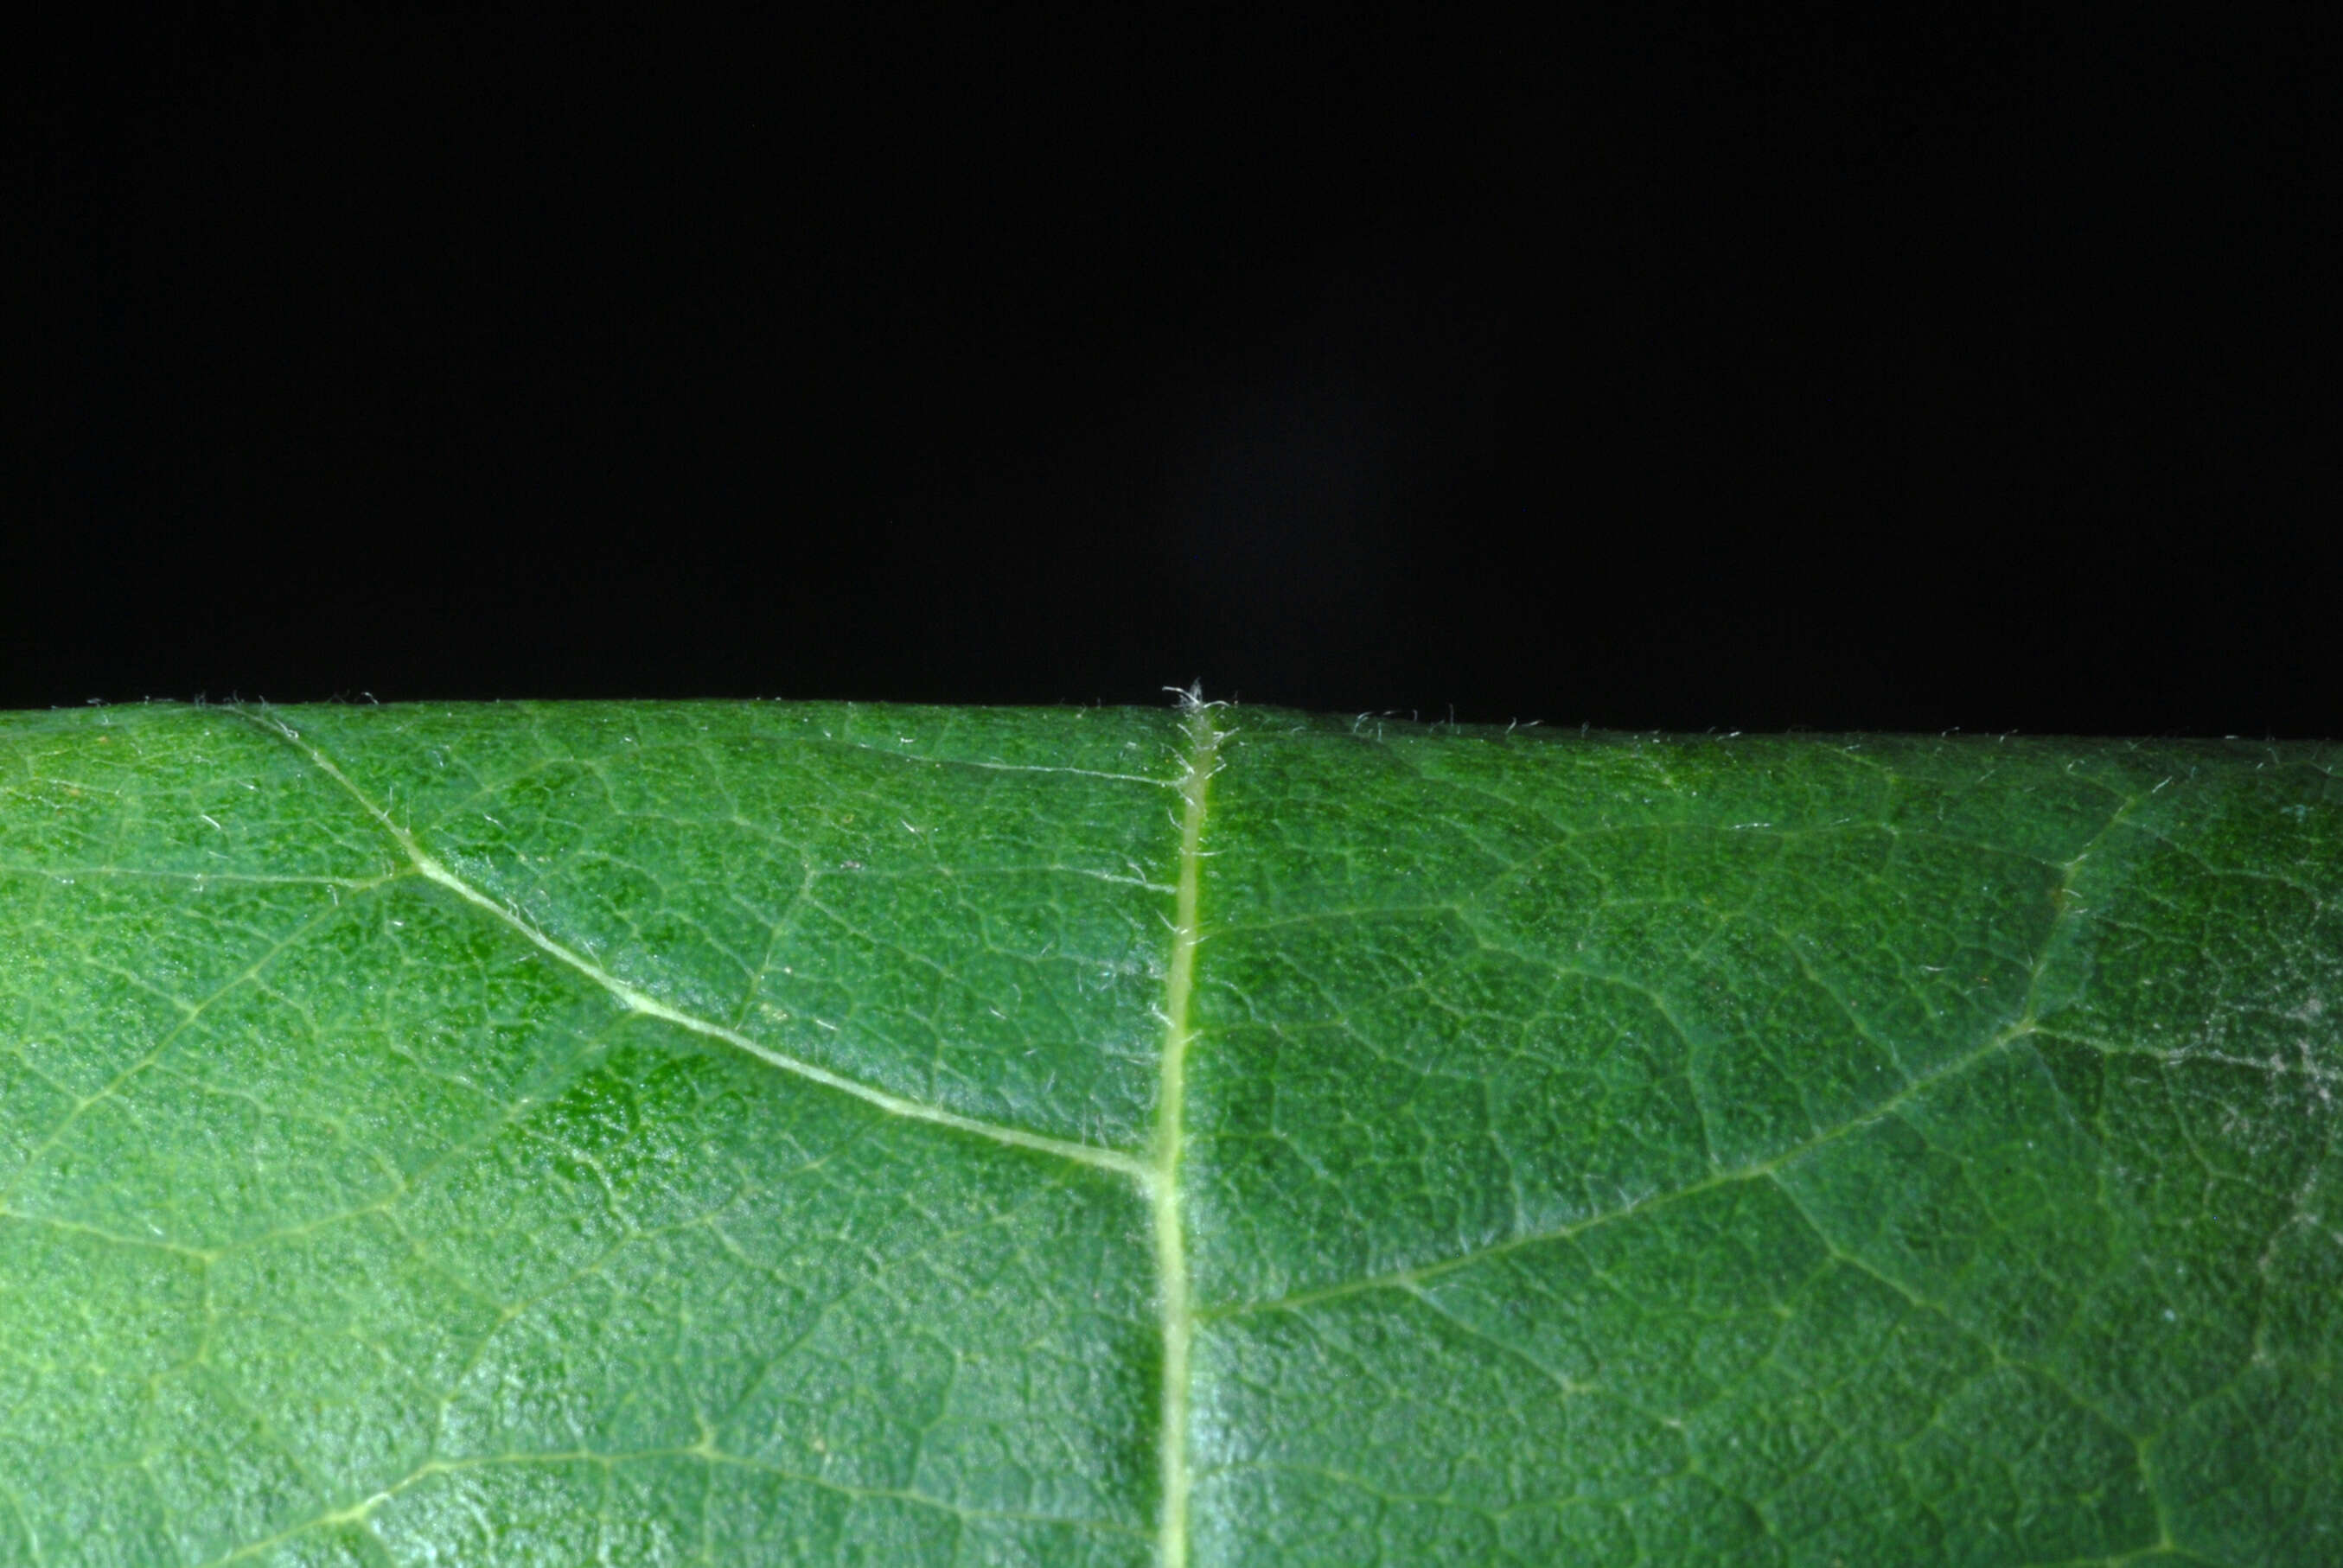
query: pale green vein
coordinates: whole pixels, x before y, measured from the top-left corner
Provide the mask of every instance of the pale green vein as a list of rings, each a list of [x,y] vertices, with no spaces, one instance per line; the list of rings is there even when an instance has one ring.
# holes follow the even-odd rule
[[[940,769],[959,768],[1003,772],[1066,775],[1113,781],[1140,783],[1157,788],[1178,788],[1182,780],[1139,774],[1061,766],[1011,763],[994,760],[932,757],[861,741],[832,740],[826,743]]]
[[[162,1238],[138,1237],[52,1215],[24,1212],[0,1205],[0,1222],[25,1224],[55,1231],[107,1245],[166,1253],[208,1267],[225,1254],[220,1250],[192,1246]]]
[[[180,1019],[143,1053],[90,1095],[80,1097],[54,1129],[22,1157],[16,1175],[0,1188],[0,1204],[4,1204],[41,1171],[43,1158],[60,1145],[93,1108],[116,1100],[125,1087],[151,1069],[211,1008],[256,978],[273,960],[339,915],[338,903],[318,911],[277,940],[209,994],[192,1003],[172,999],[182,1013]]]
[[[1165,1030],[1149,1180],[1157,1260],[1161,1341],[1158,1568],[1185,1568],[1188,1559],[1190,1354],[1194,1325],[1179,1183],[1183,1129],[1185,1058],[1192,1034],[1189,1020],[1199,938],[1199,888],[1209,781],[1216,769],[1220,732],[1199,692],[1183,694],[1191,741],[1190,766],[1181,787],[1183,804],[1173,939],[1163,1008]]]
[[[730,1046],[770,1066],[861,1101],[892,1115],[955,1130],[993,1141],[1108,1170],[1148,1184],[1157,1180],[1157,1165],[1121,1151],[1057,1138],[975,1118],[910,1100],[777,1050],[737,1030],[676,1008],[644,992],[548,935],[451,870],[375,802],[328,757],[273,715],[238,709],[241,716],[285,739],[333,780],[392,838],[420,876],[496,918],[543,951],[600,986],[631,1012],[659,1020]]]
[[[1257,1301],[1235,1302],[1197,1312],[1202,1322],[1218,1322],[1297,1310],[1379,1290],[1412,1290],[1466,1267],[1526,1249],[1559,1242],[1725,1188],[1771,1179],[1825,1148],[1894,1117],[1926,1091],[1958,1077],[2040,1030],[2029,1017],[1990,1037],[1984,1044],[1916,1077],[1868,1111],[1764,1159],[1708,1175],[1679,1187],[1657,1190],[1613,1208],[1599,1210],[1544,1229],[1507,1235],[1492,1241],[1416,1264]]]
[[[1544,1229],[1513,1235],[1418,1264],[1258,1301],[1232,1303],[1196,1314],[1205,1322],[1221,1322],[1272,1312],[1294,1311],[1378,1290],[1412,1290],[1471,1265],[1539,1245],[1556,1243],[1731,1186],[1768,1180],[1825,1148],[1896,1116],[1926,1091],[1960,1076],[2039,1031],[2035,1020],[2026,1017],[1969,1051],[1919,1076],[1868,1111],[1763,1160],[1715,1172],[1681,1187],[1655,1191],[1614,1208],[1598,1211]]]
[[[0,1503],[5,1503],[8,1511],[18,1521],[32,1563],[37,1568],[43,1568],[44,1560],[40,1533],[31,1514],[16,1493],[4,1480],[0,1480]]]
[[[2097,849],[2122,825],[2137,800],[2127,800],[2075,855],[2060,866],[2060,878],[2050,894],[2051,917],[2030,968],[2021,1015],[1976,1047],[1916,1076],[1865,1111],[1762,1160],[1713,1173],[1679,1188],[1652,1191],[1614,1208],[1595,1211],[1540,1231],[1510,1235],[1436,1260],[1254,1302],[1235,1302],[1196,1315],[1211,1322],[1262,1313],[1293,1311],[1382,1289],[1418,1290],[1423,1284],[1473,1264],[1539,1245],[1559,1242],[1725,1187],[1771,1178],[1825,1148],[1896,1116],[1934,1087],[1955,1080],[2044,1030],[2037,1014],[2040,985],[2061,925],[2078,913],[2075,888],[2079,872]]]
[[[590,1465],[607,1471],[622,1464],[647,1460],[686,1458],[710,1467],[754,1472],[856,1501],[886,1500],[926,1509],[962,1521],[1007,1521],[1076,1529],[1112,1537],[1131,1533],[1130,1527],[1111,1522],[1035,1511],[962,1505],[908,1488],[860,1484],[722,1451],[705,1441],[694,1445],[632,1449],[517,1452],[428,1460],[394,1482],[349,1505],[327,1511],[207,1561],[201,1568],[223,1568],[258,1558],[307,1535],[343,1525],[374,1532],[374,1515],[423,1482],[437,1477],[492,1469]]]
[[[31,866],[0,863],[0,874],[43,878],[68,884],[77,879],[115,878],[194,883],[199,890],[206,884],[275,887],[326,887],[339,890],[366,891],[409,872],[393,871],[371,878],[354,878],[320,875],[267,874],[110,866]]]

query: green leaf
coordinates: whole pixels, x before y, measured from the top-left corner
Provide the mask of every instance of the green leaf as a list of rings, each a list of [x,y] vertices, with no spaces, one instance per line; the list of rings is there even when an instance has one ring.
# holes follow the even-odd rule
[[[1985,739],[1664,738],[1421,728],[1235,709],[1022,712],[724,704],[94,710],[0,719],[0,1563],[1190,1563],[2331,1564],[2343,1559],[2343,799],[2329,747]]]

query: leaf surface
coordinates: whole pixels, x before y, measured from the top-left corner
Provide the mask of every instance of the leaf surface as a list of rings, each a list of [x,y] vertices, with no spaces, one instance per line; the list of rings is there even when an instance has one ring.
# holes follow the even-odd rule
[[[1863,738],[1666,738],[1436,729],[1242,709],[1044,712],[713,704],[99,710],[0,719],[0,1564],[769,1563],[2331,1563],[2343,1558],[2342,799],[2332,747]]]

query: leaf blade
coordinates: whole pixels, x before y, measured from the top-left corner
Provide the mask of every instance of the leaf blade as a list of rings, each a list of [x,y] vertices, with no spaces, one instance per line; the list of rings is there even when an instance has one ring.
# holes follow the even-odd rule
[[[19,714],[0,722],[0,1563],[282,1561],[1150,1561],[2324,1562],[2341,1525],[2335,985],[2343,982],[2343,831],[2329,749],[2113,743],[1509,735],[1233,713],[1034,713],[713,704]]]

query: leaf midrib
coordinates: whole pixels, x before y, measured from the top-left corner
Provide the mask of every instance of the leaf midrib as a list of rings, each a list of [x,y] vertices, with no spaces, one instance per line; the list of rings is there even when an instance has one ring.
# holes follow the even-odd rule
[[[1212,708],[1192,693],[1182,697],[1189,728],[1188,768],[1181,785],[1182,813],[1172,956],[1166,972],[1163,1044],[1160,1057],[1157,1112],[1147,1185],[1156,1251],[1161,1341],[1158,1568],[1185,1568],[1188,1553],[1190,1351],[1193,1323],[1179,1177],[1183,1139],[1185,1057],[1191,1032],[1189,1020],[1196,953],[1201,939],[1199,899],[1207,795],[1222,738],[1212,720]]]

